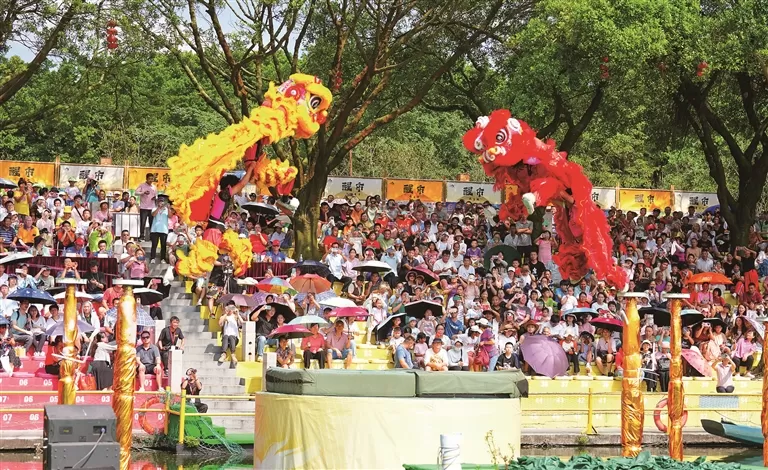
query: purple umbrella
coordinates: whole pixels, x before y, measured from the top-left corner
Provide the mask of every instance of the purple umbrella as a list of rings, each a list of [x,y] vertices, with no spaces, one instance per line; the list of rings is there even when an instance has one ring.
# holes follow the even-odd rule
[[[543,335],[526,335],[520,346],[526,362],[539,374],[552,378],[559,376],[564,375],[568,369],[569,365],[567,357],[562,347],[558,342]]]

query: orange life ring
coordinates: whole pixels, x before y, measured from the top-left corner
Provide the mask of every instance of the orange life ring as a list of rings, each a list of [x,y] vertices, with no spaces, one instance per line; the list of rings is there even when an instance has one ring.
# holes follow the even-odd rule
[[[662,411],[667,405],[667,398],[664,398],[657,403],[653,416],[655,424],[660,431],[666,433],[668,429],[666,421],[662,421],[661,416]],[[684,427],[687,422],[688,416],[688,412],[684,408],[682,419],[682,424]]]
[[[148,422],[146,415],[146,411],[138,412],[138,422],[142,429],[148,434],[153,435],[160,434],[164,430],[155,428],[153,425]],[[141,405],[141,408],[147,409],[157,404],[163,404],[157,396],[152,396]]]

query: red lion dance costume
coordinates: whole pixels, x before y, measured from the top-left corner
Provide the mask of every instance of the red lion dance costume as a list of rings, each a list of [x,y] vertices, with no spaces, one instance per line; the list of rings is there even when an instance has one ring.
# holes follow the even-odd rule
[[[271,83],[262,105],[254,109],[248,117],[216,134],[199,139],[190,146],[182,145],[178,155],[168,160],[171,181],[166,191],[182,221],[187,224],[208,222],[202,239],[198,239],[190,249],[189,257],[180,252],[176,268],[181,275],[196,278],[211,272],[219,252],[228,254],[233,261],[235,276],[241,276],[251,264],[252,249],[249,239],[241,239],[236,232],[226,229],[226,219],[232,208],[234,194],[243,181],[231,174],[224,176],[227,171],[234,170],[241,159],[245,164],[247,177],[263,191],[273,187],[278,195],[290,193],[297,170],[286,162],[269,158],[261,152],[263,147],[289,137],[304,139],[312,137],[326,120],[332,98],[331,93],[314,75],[294,74],[278,88]]]
[[[591,267],[599,279],[605,279],[611,285],[623,290],[627,283],[626,273],[614,263],[612,256],[613,248],[605,215],[591,199],[592,185],[579,165],[567,160],[565,152],[557,152],[553,139],[543,143],[525,122],[512,118],[510,112],[502,109],[477,119],[476,126],[464,135],[463,144],[470,151],[481,156],[477,159],[483,166],[486,174],[495,179],[495,190],[501,190],[507,185],[515,185],[518,189],[517,194],[509,194],[498,215],[502,221],[508,218],[518,219],[533,211],[536,206],[556,205],[555,218],[557,233],[561,241],[558,253],[554,255],[554,260],[564,275],[574,281],[583,278]]]

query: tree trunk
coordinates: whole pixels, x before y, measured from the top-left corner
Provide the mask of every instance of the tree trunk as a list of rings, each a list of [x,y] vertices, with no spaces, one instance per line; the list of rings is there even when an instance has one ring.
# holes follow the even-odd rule
[[[318,242],[317,235],[317,231],[319,216],[319,207],[327,178],[327,174],[323,171],[315,174],[305,182],[299,191],[298,196],[300,204],[294,216],[295,232],[295,248],[294,259],[298,259],[300,255],[306,260],[319,260],[322,255]]]

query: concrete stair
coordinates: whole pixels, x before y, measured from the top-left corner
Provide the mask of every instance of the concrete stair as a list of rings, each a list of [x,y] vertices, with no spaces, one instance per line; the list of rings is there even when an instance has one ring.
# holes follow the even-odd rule
[[[165,321],[174,315],[180,318],[182,330],[185,334],[186,342],[183,359],[184,369],[192,367],[198,370],[198,376],[203,383],[203,395],[226,395],[243,396],[246,392],[242,379],[237,377],[235,368],[231,368],[229,361],[219,365],[217,361],[221,351],[218,333],[210,331],[208,319],[202,319],[200,308],[196,306],[194,296],[187,292],[186,283],[179,281],[172,281],[169,296],[161,304]],[[205,399],[201,401],[209,405],[209,412],[254,412],[254,403],[249,400],[215,400]],[[214,425],[221,426],[231,433],[248,433],[254,431],[254,419],[250,417],[212,417]],[[163,275],[168,265],[156,264],[151,267],[150,275]]]

